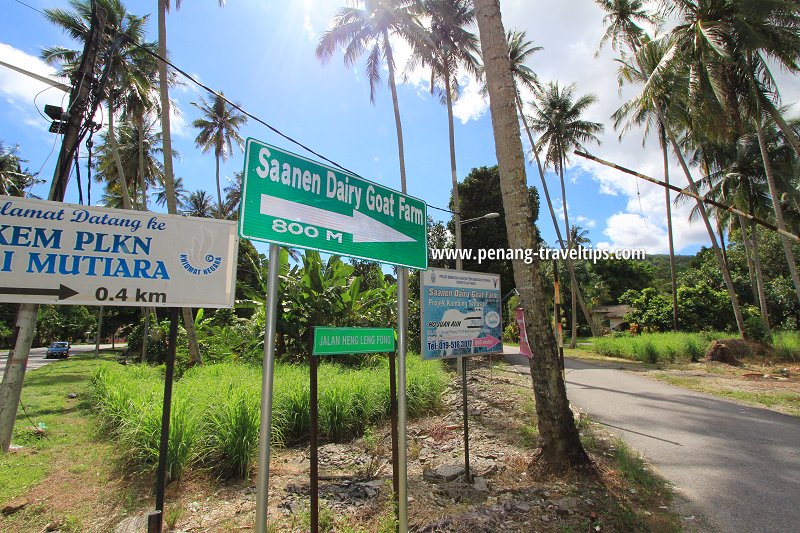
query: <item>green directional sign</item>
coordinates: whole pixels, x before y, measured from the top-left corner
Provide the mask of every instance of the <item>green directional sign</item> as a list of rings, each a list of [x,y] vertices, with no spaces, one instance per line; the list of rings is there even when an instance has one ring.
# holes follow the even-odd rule
[[[345,327],[341,328],[327,327],[314,327],[313,355],[327,355],[373,353],[390,352],[395,351],[395,331],[390,328],[359,328]]]
[[[419,269],[427,269],[427,209],[423,201],[332,167],[321,164],[253,139],[247,139],[239,222],[239,235],[244,238],[382,262]]]

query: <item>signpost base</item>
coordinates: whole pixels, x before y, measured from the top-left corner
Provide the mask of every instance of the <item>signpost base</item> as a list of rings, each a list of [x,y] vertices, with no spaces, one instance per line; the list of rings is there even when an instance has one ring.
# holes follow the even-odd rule
[[[465,478],[466,483],[471,483],[470,463],[469,452],[469,428],[468,405],[468,397],[467,382],[468,378],[467,371],[467,356],[460,358],[462,374],[462,394],[463,416],[464,444],[464,456]]]

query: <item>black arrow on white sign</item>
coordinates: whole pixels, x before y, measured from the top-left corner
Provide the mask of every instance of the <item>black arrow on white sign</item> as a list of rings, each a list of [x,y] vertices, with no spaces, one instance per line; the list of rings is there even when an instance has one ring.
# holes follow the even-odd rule
[[[78,292],[62,284],[57,288],[50,289],[44,288],[27,288],[5,287],[0,287],[0,294],[25,295],[48,296],[57,296],[59,300],[64,300],[78,294]]]

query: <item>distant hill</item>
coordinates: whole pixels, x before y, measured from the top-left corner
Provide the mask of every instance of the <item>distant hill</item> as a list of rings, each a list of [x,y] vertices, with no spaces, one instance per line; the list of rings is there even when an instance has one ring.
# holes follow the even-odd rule
[[[670,284],[670,260],[668,254],[653,254],[647,256],[647,261],[652,264],[655,270],[656,281],[655,286],[661,292],[669,293],[671,291]],[[691,263],[697,257],[694,255],[675,255],[676,273],[678,274],[691,268]]]
[[[661,271],[662,269],[669,275],[669,254],[651,254],[647,256],[647,261],[651,263],[657,270]],[[693,255],[675,255],[676,271],[681,272],[690,268],[692,260],[697,256]]]

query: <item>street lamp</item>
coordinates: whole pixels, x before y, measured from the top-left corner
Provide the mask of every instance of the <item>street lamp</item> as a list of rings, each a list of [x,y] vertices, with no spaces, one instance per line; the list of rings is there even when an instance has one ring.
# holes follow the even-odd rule
[[[491,212],[478,217],[472,218],[460,221],[462,225],[483,219],[489,219],[496,218],[500,217],[500,214],[496,212]]]

